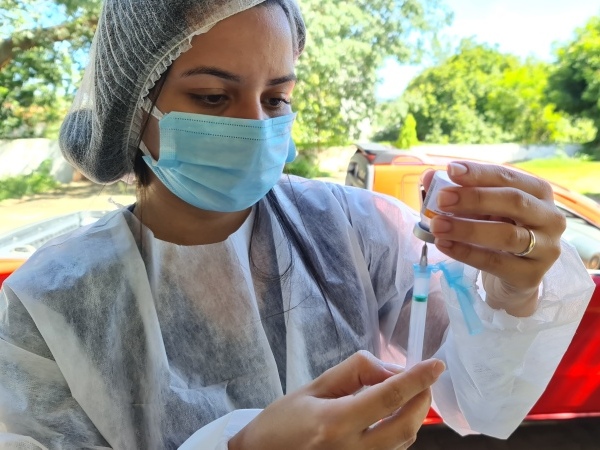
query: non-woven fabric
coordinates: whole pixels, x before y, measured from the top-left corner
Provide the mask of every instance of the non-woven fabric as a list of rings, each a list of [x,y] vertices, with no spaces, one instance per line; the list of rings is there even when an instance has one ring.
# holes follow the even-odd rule
[[[48,243],[5,282],[0,298],[0,431],[0,441],[22,439],[23,448],[52,448],[175,449],[189,441],[184,448],[227,449],[227,439],[272,401],[299,388],[358,350],[367,350],[386,360],[403,363],[412,281],[412,264],[419,259],[421,243],[410,232],[419,218],[400,202],[368,191],[289,177],[283,178],[270,195],[256,205],[252,218],[224,242],[200,246],[180,246],[158,240],[126,208],[113,212],[94,224]],[[449,368],[433,388],[435,405],[446,422],[462,434],[479,432],[505,438],[515,429],[545,388],[570,341],[590,298],[594,286],[573,249],[565,244],[561,257],[544,278],[538,309],[532,317],[516,318],[490,308],[478,297],[475,307],[485,327],[479,336],[469,335],[454,294],[437,278],[432,279],[425,350],[444,360]],[[296,242],[289,239],[276,216],[275,199],[302,240],[306,255],[327,281],[327,302],[309,272]],[[433,262],[442,256],[432,250]],[[39,447],[27,447],[34,439]]]

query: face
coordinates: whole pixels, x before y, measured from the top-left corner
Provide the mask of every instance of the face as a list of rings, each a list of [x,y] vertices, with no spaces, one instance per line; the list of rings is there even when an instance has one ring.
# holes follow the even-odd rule
[[[255,7],[235,15],[218,23],[207,33],[195,37],[192,41],[192,48],[174,61],[156,103],[158,109],[164,113],[175,111],[236,118],[263,120],[291,113],[291,95],[295,85],[293,40],[288,20],[282,9],[275,5],[267,7]],[[142,138],[155,159],[158,159],[159,136],[157,119],[151,118]]]

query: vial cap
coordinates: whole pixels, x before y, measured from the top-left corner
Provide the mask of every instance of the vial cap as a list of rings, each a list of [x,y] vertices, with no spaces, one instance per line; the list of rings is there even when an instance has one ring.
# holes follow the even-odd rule
[[[435,242],[435,238],[433,234],[428,230],[422,227],[420,223],[416,223],[413,229],[413,234],[419,239],[428,243],[433,243]]]

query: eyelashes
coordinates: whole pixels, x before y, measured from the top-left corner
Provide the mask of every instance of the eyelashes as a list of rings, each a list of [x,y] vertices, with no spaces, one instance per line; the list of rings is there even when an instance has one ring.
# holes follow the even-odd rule
[[[205,95],[190,93],[189,95],[192,100],[201,107],[209,109],[215,109],[227,106],[229,99],[227,95],[221,94],[209,94]],[[274,111],[280,110],[291,105],[293,100],[280,97],[269,97],[261,101],[262,103],[267,108]]]

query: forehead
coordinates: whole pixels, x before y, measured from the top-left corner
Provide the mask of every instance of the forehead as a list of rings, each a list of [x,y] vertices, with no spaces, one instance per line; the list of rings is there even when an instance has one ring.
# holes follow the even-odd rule
[[[232,69],[250,66],[259,67],[266,69],[294,65],[293,37],[289,22],[285,13],[278,5],[267,6],[258,6],[242,12],[221,21],[206,33],[194,37],[192,41],[192,48],[180,56],[173,65],[174,71],[184,71],[197,64],[214,64]]]

